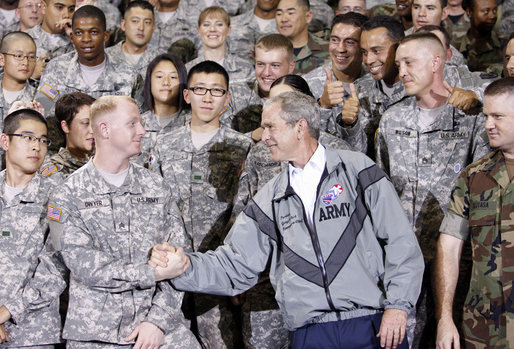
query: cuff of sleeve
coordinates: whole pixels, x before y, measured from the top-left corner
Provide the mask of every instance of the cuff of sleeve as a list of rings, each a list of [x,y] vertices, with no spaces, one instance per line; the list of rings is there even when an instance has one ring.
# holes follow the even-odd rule
[[[386,301],[385,304],[384,308],[387,309],[396,309],[403,310],[409,313],[413,306],[414,305],[407,301],[398,301],[394,303],[390,303]]]
[[[170,332],[173,326],[173,322],[174,322],[169,313],[168,313],[161,308],[154,305],[150,310],[145,319],[146,322],[150,322],[159,328],[165,335]]]
[[[451,212],[447,212],[441,224],[440,229],[440,233],[447,234],[453,236],[462,240],[466,240],[468,238],[469,234],[468,220]]]
[[[23,301],[21,296],[19,297],[9,299],[3,304],[7,309],[9,312],[11,316],[11,320],[15,323],[17,323],[23,320],[25,313],[25,309],[23,305]]]
[[[136,280],[137,286],[144,289],[145,288],[150,288],[155,286],[156,285],[155,278],[155,269],[151,267],[147,264],[146,263],[139,266],[136,266],[136,275],[138,275],[137,279]]]

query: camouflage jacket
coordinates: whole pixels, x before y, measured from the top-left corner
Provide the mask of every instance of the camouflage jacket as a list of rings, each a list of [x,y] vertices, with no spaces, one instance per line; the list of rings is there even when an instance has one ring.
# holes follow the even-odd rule
[[[155,161],[154,152],[154,148],[158,137],[168,133],[175,129],[184,126],[191,118],[191,113],[184,110],[175,114],[175,118],[170,121],[166,126],[162,127],[156,119],[160,117],[156,115],[151,111],[148,111],[142,114],[142,120],[141,122],[146,132],[141,141],[141,152],[139,156],[131,159],[137,163],[150,169],[151,169]]]
[[[1,118],[0,123],[0,129],[3,130],[3,121],[8,114],[8,112],[14,102],[9,104],[5,99],[1,83],[1,79],[3,78],[3,73],[0,77],[0,114]],[[15,103],[16,101],[31,102],[34,98],[36,90],[27,82],[23,90],[20,95],[16,98]]]
[[[121,23],[121,14],[118,8],[105,0],[95,0],[94,6],[98,7],[104,12],[106,19],[106,27],[107,31],[112,32],[117,28],[115,27],[120,27]]]
[[[185,13],[179,7],[176,11],[176,14],[165,23],[161,19],[157,11],[155,11],[154,22],[155,20],[155,29],[152,35],[152,37],[148,45],[152,47],[156,50],[161,53],[167,52],[171,45],[176,42],[183,39],[189,40],[194,46],[198,47],[200,41],[196,33],[196,26],[191,25],[188,21]]]
[[[501,63],[503,59],[502,45],[495,32],[493,31],[489,40],[483,44],[483,40],[477,41],[471,34],[469,29],[466,34],[459,39],[455,46],[464,56],[466,58],[468,66],[471,71],[486,71],[489,66],[497,63]],[[496,74],[501,75],[501,70]],[[482,42],[479,46],[478,42]]]
[[[0,191],[2,195],[0,199],[0,223],[2,232],[0,238],[0,272],[2,279],[0,290],[0,304],[5,305],[12,315],[12,319],[4,324],[9,337],[9,342],[0,344],[0,348],[4,348],[39,345],[51,344],[60,342],[60,330],[61,324],[59,312],[59,298],[54,298],[50,306],[27,312],[23,311],[22,291],[32,277],[38,264],[38,256],[44,251],[44,243],[48,230],[48,225],[46,220],[47,206],[49,194],[55,183],[39,175],[34,176],[21,193],[15,196],[11,202],[7,202],[3,196],[4,191],[6,171],[1,171],[0,176]]]
[[[19,19],[15,16],[14,15],[10,21],[6,19],[2,13],[0,13],[0,34],[2,38],[6,34],[14,30],[17,30],[14,28],[18,27],[19,29]]]
[[[510,258],[513,254],[512,247],[514,224],[512,217],[514,210],[514,184],[510,181],[503,154],[499,149],[490,153],[480,160],[469,165],[460,175],[453,189],[448,209],[440,229],[441,233],[452,235],[460,239],[471,239],[473,251],[473,270],[469,290],[464,308],[464,336],[467,347],[500,348],[511,348],[514,340],[514,330],[512,321],[514,316],[510,301],[513,290],[513,278],[511,272],[514,266]]]
[[[149,64],[155,57],[161,53],[154,48],[148,45],[146,49],[139,59],[136,65],[131,65],[125,57],[122,47],[124,41],[112,46],[105,49],[106,54],[109,55],[112,64],[117,67],[122,66],[128,70],[135,71],[140,74],[141,77],[144,81],[146,77],[147,68]]]
[[[309,33],[309,39],[307,45],[303,46],[297,55],[294,55],[293,58],[296,62],[295,68],[293,72],[295,74],[302,75],[307,73],[321,66],[326,63],[330,60],[328,48],[328,42],[325,41]]]
[[[90,160],[86,165],[71,175],[58,190],[54,191],[49,202],[48,216],[53,240],[58,241],[60,253],[66,266],[70,271],[69,303],[63,334],[64,339],[80,341],[99,341],[108,343],[127,344],[124,340],[142,321],[150,322],[159,327],[166,335],[185,332],[185,321],[180,310],[183,294],[174,290],[167,282],[155,283],[154,269],[147,264],[149,252],[155,244],[167,241],[178,247],[184,244],[184,230],[170,189],[161,177],[137,165],[129,164],[127,178],[119,188],[106,182]]]
[[[69,150],[65,148],[61,148],[58,153],[51,156],[46,160],[44,162],[40,169],[40,173],[44,176],[48,177],[57,175],[65,179],[74,172],[87,163],[87,160],[79,159],[72,154]]]
[[[38,90],[34,99],[41,103],[45,110],[45,116],[53,115],[55,104],[62,95],[77,91],[85,93],[95,98],[106,95],[121,95],[135,97],[141,105],[142,103],[142,83],[137,74],[123,67],[116,66],[112,63],[109,55],[106,55],[106,63],[105,68],[95,83],[91,86],[87,85],[82,76],[82,72],[80,66],[77,53],[73,52],[57,58],[49,62],[41,78]]]
[[[229,79],[230,83],[244,83],[248,80],[255,75],[254,66],[250,63],[248,59],[244,59],[232,53],[227,53],[220,64],[224,67],[229,75]],[[188,71],[194,66],[199,63],[204,61],[203,55],[199,55],[197,58],[185,64]]]
[[[199,150],[195,149],[192,143],[190,125],[186,125],[158,138],[155,148],[156,161],[153,169],[162,175],[172,188],[179,191],[180,199],[179,208],[183,217],[189,241],[186,247],[195,251],[206,251],[215,248],[221,244],[228,229],[227,224],[229,220],[237,191],[239,174],[242,169],[244,161],[252,143],[251,139],[222,125],[213,138]]]
[[[234,122],[237,123],[237,121],[234,121],[235,115],[244,110],[250,110],[253,108],[259,108],[264,104],[265,98],[260,96],[257,81],[255,80],[248,82],[239,82],[230,85],[229,89],[231,93],[230,101],[226,113],[228,115],[219,119],[224,124],[234,129],[239,130],[239,128],[233,126]],[[226,117],[230,114],[230,118]],[[260,118],[259,120],[259,126],[260,124]]]
[[[46,54],[52,59],[67,53],[74,51],[73,45],[68,37],[65,33],[60,34],[59,39],[55,42],[50,39],[50,34],[42,29],[41,25],[37,25],[26,32],[34,39],[37,49],[37,56],[39,57]]]
[[[178,9],[184,13],[186,17],[189,24],[195,29],[198,25],[198,19],[200,14],[202,10],[209,6],[218,6],[224,8],[229,15],[230,16],[234,16],[240,14],[242,10],[245,0],[213,0],[211,5],[207,5],[204,0],[192,1],[184,1],[179,1]]]
[[[254,49],[254,46],[260,38],[266,35],[278,33],[275,20],[273,20],[272,24],[268,24],[263,30],[261,30],[254,15],[254,11],[253,9],[240,15],[236,16],[231,19],[231,33],[228,39],[230,46],[230,52],[236,54],[244,59],[248,60],[250,55]]]
[[[447,104],[440,108],[439,113],[433,124],[422,129],[419,123],[420,109],[414,97],[409,97],[389,108],[382,116],[376,138],[376,162],[390,177],[412,226],[416,233],[426,261],[433,260],[440,225],[449,200],[451,188],[461,170],[475,159],[478,159],[489,152],[488,142],[484,126],[484,117],[480,115],[467,115]]]
[[[450,36],[451,44],[455,46],[455,42],[456,43],[460,37],[464,36],[470,27],[470,20],[466,13],[464,13],[455,24],[452,20],[451,20],[449,16],[444,20],[443,19],[442,24]]]

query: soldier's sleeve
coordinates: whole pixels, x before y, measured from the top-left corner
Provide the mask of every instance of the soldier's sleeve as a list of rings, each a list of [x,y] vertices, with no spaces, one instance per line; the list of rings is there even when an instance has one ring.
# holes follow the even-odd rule
[[[160,328],[165,333],[182,330],[186,324],[181,308],[184,293],[174,289],[168,281],[157,282],[155,295],[152,300],[152,305],[147,315],[145,320],[154,324]],[[167,205],[168,207],[168,219],[164,226],[169,228],[167,241],[171,243],[174,247],[183,247],[185,243],[185,232],[183,223],[177,207],[170,194]]]
[[[473,131],[472,150],[473,157],[472,162],[476,161],[482,158],[488,154],[492,150],[489,144],[489,139],[486,132],[485,127],[485,117],[482,113],[475,117],[475,122]]]
[[[138,288],[149,288],[155,286],[154,270],[146,262],[136,263],[131,263],[115,257],[112,253],[101,250],[94,241],[93,234],[107,233],[101,230],[100,226],[93,221],[88,227],[81,217],[78,209],[72,202],[74,195],[68,191],[64,190],[50,200],[49,211],[49,218],[51,222],[51,234],[61,252],[65,264],[74,278],[79,282],[93,289],[110,292],[121,292]],[[88,231],[94,228],[99,231]]]
[[[467,171],[465,169],[459,176],[451,193],[451,197],[447,209],[445,216],[441,224],[440,233],[450,235],[463,240],[467,239],[469,235],[468,223],[469,213],[469,189]]]
[[[389,156],[387,148],[386,135],[386,128],[385,123],[381,121],[385,119],[383,115],[380,122],[379,127],[376,132],[375,139],[375,160],[377,165],[388,174],[390,174],[389,161]]]
[[[60,87],[59,82],[59,78],[63,79],[56,72],[56,65],[51,63],[56,61],[50,61],[42,74],[38,88],[34,98],[34,100],[38,101],[43,106],[45,113],[45,117],[48,117],[49,115],[53,115],[54,111],[55,104],[61,96],[59,89]]]
[[[385,257],[383,283],[386,295],[384,305],[386,309],[393,308],[408,311],[415,306],[420,292],[424,265],[423,256],[416,237],[406,216],[395,189],[383,171],[374,164],[359,174],[359,181],[364,189],[367,208],[372,220],[376,235],[380,240],[385,242],[384,251]]]

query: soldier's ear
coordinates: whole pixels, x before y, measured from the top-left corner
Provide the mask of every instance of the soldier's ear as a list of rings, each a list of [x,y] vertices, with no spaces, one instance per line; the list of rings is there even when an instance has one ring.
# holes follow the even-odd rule
[[[186,103],[190,104],[189,92],[190,92],[187,88],[187,86],[183,91],[184,99],[186,102]]]
[[[104,43],[108,43],[106,42],[108,41],[110,36],[110,32],[108,32],[107,29],[104,33]]]
[[[0,53],[0,67],[6,66],[5,65],[5,55]]]
[[[68,123],[64,120],[62,120],[60,126],[61,124],[61,128],[65,134],[68,134],[70,132]]]
[[[9,136],[8,136],[4,133],[3,132],[0,136],[0,145],[4,151],[7,151],[9,147]]]
[[[123,18],[121,21],[121,28],[124,33],[126,29],[125,28],[125,21]]]
[[[313,17],[313,14],[311,10],[310,10],[306,12],[306,23],[308,23],[308,24],[312,21]]]
[[[292,74],[295,68],[296,62],[297,61],[293,60],[289,63],[289,67],[288,72],[290,74]]]

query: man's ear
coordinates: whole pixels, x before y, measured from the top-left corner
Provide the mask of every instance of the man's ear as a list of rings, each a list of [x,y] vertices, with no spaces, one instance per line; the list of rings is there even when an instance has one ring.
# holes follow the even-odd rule
[[[8,136],[4,133],[3,132],[0,136],[0,145],[4,151],[7,151],[9,147],[9,141],[10,143],[9,136]]]
[[[60,126],[61,124],[61,127],[64,133],[67,134],[70,132],[68,123],[64,120],[62,120]]]

